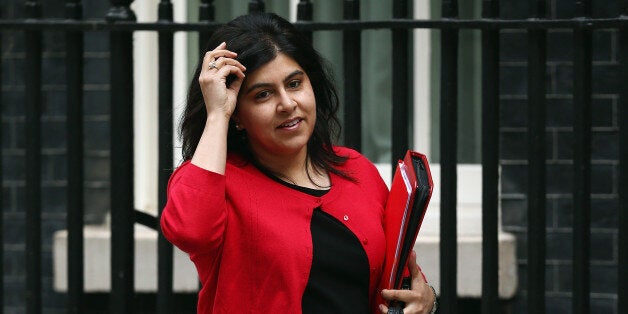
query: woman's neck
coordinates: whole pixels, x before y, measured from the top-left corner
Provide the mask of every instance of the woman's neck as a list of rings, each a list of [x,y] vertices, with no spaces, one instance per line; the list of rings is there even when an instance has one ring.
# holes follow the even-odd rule
[[[302,156],[298,156],[286,157],[274,156],[270,158],[262,158],[258,157],[258,161],[260,165],[282,180],[295,185],[315,189],[327,189],[331,186],[329,177],[326,171],[319,169],[311,163],[306,153]]]

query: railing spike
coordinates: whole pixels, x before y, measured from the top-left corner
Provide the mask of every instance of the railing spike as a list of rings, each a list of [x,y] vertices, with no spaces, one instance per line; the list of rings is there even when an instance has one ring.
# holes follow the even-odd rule
[[[590,17],[591,15],[592,6],[591,4],[591,0],[576,0],[575,5],[575,17]]]
[[[164,22],[172,22],[173,20],[173,6],[170,0],[161,0],[158,7],[158,20]]]
[[[248,5],[248,12],[251,13],[260,13],[265,12],[265,5],[264,1],[260,0],[251,0]]]
[[[311,1],[307,0],[300,0],[297,6],[297,20],[302,21],[311,21],[313,16],[312,4]]]
[[[137,19],[135,14],[130,6],[133,0],[110,0],[111,4],[109,10],[106,15],[106,20],[110,22],[117,21],[133,21]]]
[[[210,21],[214,21],[215,19],[215,6],[213,2],[213,0],[202,0],[199,6],[199,21],[203,22]]]
[[[68,19],[80,20],[82,17],[82,2],[79,0],[66,0],[65,7],[66,12],[65,17]]]

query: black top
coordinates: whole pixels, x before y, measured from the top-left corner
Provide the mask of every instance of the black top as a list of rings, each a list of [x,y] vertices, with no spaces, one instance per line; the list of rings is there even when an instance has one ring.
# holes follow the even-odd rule
[[[356,236],[347,228],[333,217],[319,209],[315,209],[313,215],[311,225],[312,240],[314,248],[312,266],[309,279],[302,300],[303,313],[369,313],[369,266],[366,254]]]
[[[318,208],[314,210],[311,222],[311,230],[313,245],[313,257],[310,275],[302,300],[302,309],[304,314],[335,313],[369,313],[369,265],[367,256],[358,238],[343,224],[332,216]],[[302,187],[288,183],[276,177],[269,175],[280,183],[310,195],[320,197],[326,194],[329,190],[319,190]]]

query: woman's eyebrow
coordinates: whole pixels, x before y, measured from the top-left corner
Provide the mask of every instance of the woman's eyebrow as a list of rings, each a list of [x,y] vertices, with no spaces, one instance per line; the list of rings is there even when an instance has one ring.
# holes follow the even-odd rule
[[[253,90],[258,88],[271,86],[273,84],[264,82],[260,82],[252,85],[245,90],[245,94],[247,94]],[[286,76],[286,78],[282,82],[286,83],[296,76],[301,75],[305,73],[301,70],[297,69]]]
[[[287,76],[286,77],[284,80],[284,83],[286,83],[291,80],[294,76],[296,76],[304,74],[304,72],[300,70],[295,70]]]

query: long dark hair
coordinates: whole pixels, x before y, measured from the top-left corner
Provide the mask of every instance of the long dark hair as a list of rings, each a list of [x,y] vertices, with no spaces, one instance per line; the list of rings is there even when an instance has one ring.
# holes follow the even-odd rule
[[[304,69],[310,80],[315,97],[317,117],[313,133],[308,142],[308,156],[313,165],[347,178],[347,175],[335,168],[346,161],[347,157],[338,155],[333,151],[332,140],[336,140],[340,132],[340,124],[336,115],[339,105],[338,97],[328,64],[297,29],[288,21],[272,13],[257,13],[238,17],[214,31],[207,44],[205,51],[209,51],[225,41],[227,45],[227,49],[238,53],[237,60],[247,68],[246,73],[251,73],[276,57],[279,52],[292,58]],[[201,69],[202,60],[200,60],[189,87],[186,106],[181,125],[181,132],[184,160],[191,159],[198,144],[206,121],[206,110],[198,80]],[[249,161],[256,162],[245,136],[231,122],[228,129],[227,146],[228,151],[237,153]]]

